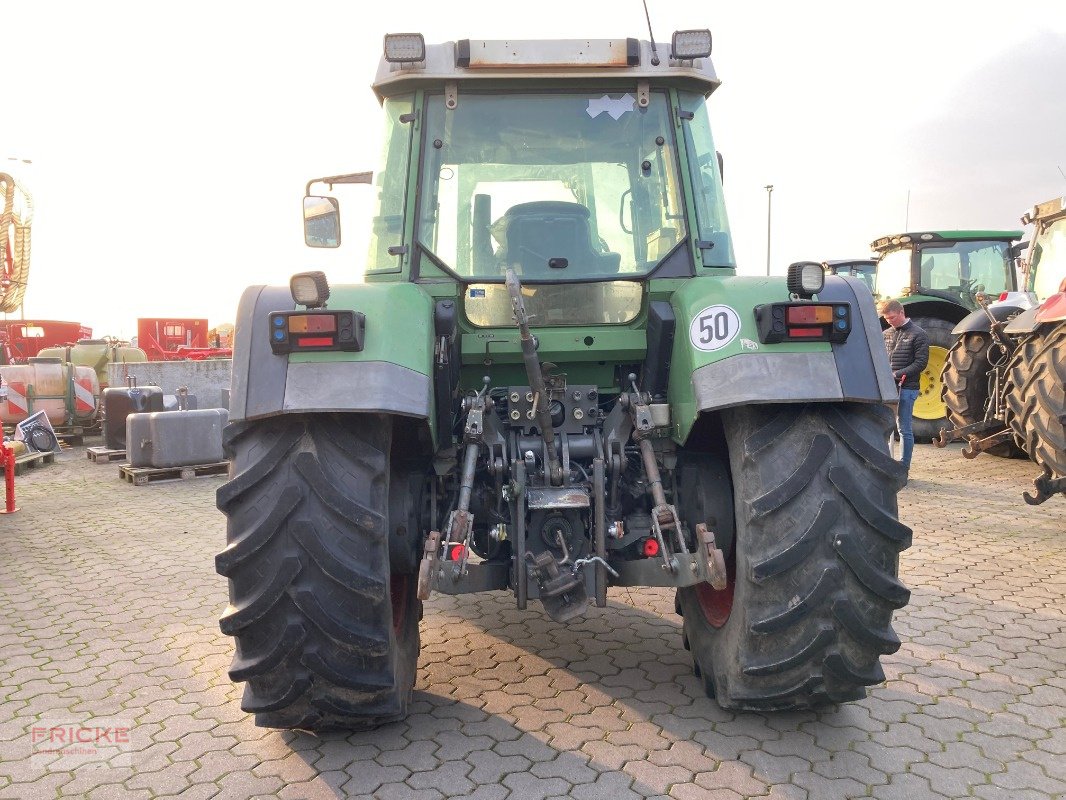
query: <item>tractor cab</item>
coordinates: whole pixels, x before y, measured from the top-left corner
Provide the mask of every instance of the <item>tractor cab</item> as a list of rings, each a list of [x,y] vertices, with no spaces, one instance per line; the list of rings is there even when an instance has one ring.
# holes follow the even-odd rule
[[[660,51],[635,39],[513,42],[469,40],[426,46],[418,36],[388,37],[374,88],[382,102],[386,119],[384,153],[374,180],[377,197],[366,275],[368,281],[453,281],[503,283],[505,270],[513,269],[523,284],[631,280],[653,277],[688,277],[705,268],[734,270],[735,262],[706,102],[718,83],[709,59],[710,33],[688,32]],[[321,228],[330,197],[307,202],[307,222]],[[324,247],[340,244],[332,237],[319,240]]]
[[[846,259],[844,260],[831,260],[822,262],[823,268],[828,275],[845,275],[858,278],[873,292],[875,284],[877,262],[873,259]]]
[[[957,309],[943,309],[944,318],[959,317],[977,308],[976,294],[997,295],[1005,291],[1014,291],[1017,287],[1011,245],[1022,238],[1022,231],[944,231],[940,232],[917,232],[883,237],[872,243],[871,247],[877,254],[877,275],[875,283],[875,295],[879,300],[898,299],[905,304],[933,300],[944,301]]]

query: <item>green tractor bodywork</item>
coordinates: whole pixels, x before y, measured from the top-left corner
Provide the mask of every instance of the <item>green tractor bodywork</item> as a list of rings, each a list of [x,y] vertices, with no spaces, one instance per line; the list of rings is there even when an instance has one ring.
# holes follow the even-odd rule
[[[386,113],[386,131],[365,283],[326,286],[320,274],[295,275],[291,287],[250,287],[238,312],[227,451],[234,467],[217,501],[229,518],[229,545],[218,557],[218,570],[230,578],[231,602],[221,626],[239,642],[231,677],[248,682],[243,705],[263,725],[289,727],[367,726],[404,715],[417,658],[417,607],[433,592],[511,591],[521,609],[533,598],[561,625],[606,601],[607,586],[675,586],[695,669],[724,707],[801,708],[863,696],[864,686],[883,679],[877,657],[900,646],[888,622],[909,595],[895,576],[910,531],[897,520],[896,494],[905,478],[886,445],[896,396],[870,292],[855,277],[822,278],[820,264],[792,265],[788,279],[737,275],[706,103],[718,83],[709,60],[709,33],[696,31],[676,41],[670,54],[633,39],[536,42],[463,41],[427,47],[407,36],[408,61],[383,60],[374,86]],[[306,241],[319,247],[341,243],[335,199],[305,197]],[[706,53],[677,51],[706,33]],[[367,183],[362,174],[320,179],[324,183]]]
[[[912,232],[883,237],[870,244],[878,257],[874,296],[879,302],[895,298],[902,303],[908,316],[927,332],[930,342],[928,365],[920,377],[920,394],[914,408],[914,430],[916,441],[930,442],[948,425],[947,410],[944,402],[942,376],[953,341],[952,332],[956,325],[978,308],[977,296],[982,293],[992,297],[1017,288],[1011,245],[1022,237],[1022,231],[966,231]]]

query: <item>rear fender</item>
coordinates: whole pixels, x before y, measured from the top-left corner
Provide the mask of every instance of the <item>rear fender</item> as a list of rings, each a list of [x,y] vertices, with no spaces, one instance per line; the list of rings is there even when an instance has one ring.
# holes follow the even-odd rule
[[[967,333],[989,333],[991,329],[991,322],[985,312],[979,309],[969,314],[960,321],[952,331],[952,335],[957,337]],[[1012,315],[1017,314],[1023,309],[1015,306],[997,306],[989,306],[989,310],[996,320],[1002,322],[1007,320]]]
[[[274,354],[270,346],[269,313],[295,309],[288,287],[253,286],[245,290],[239,305],[234,345],[230,403],[230,421],[253,420],[280,414],[316,412],[359,412],[391,414],[421,422],[435,442],[434,400],[432,382],[434,342],[432,298],[417,285],[405,283],[382,283],[331,287],[330,308],[358,311],[366,316],[363,351]]]
[[[1037,308],[1024,311],[1007,324],[1005,331],[1008,335],[1017,336],[1031,334],[1042,324],[1066,320],[1066,292],[1052,295],[1048,298]]]
[[[897,298],[903,306],[907,316],[911,318],[932,318],[941,319],[956,325],[970,313],[969,309],[961,305],[937,298],[922,295],[918,296]],[[880,326],[886,328],[887,322]]]
[[[754,403],[856,402],[893,403],[898,399],[870,290],[860,279],[828,275],[818,300],[850,303],[852,310],[852,333],[843,344],[815,343],[760,343],[753,309],[760,304],[790,300],[784,278],[733,277],[697,277],[686,282],[670,299],[678,322],[672,357],[669,397],[674,439],[684,444],[700,414],[724,408]],[[701,315],[712,305],[733,311],[740,327],[717,348],[709,351],[700,347]]]

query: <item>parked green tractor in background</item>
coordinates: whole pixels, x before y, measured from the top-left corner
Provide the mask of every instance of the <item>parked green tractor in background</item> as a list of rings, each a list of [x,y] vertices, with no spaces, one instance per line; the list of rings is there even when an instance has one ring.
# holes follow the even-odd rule
[[[822,262],[823,268],[827,274],[834,275],[851,276],[859,279],[873,292],[875,284],[877,262],[873,259],[847,259],[843,260],[831,260]]]
[[[948,424],[949,408],[942,396],[942,373],[950,383],[974,369],[968,361],[951,362],[951,371],[945,373],[953,343],[952,329],[978,307],[977,295],[997,296],[1003,291],[1014,291],[1017,287],[1012,246],[1023,234],[1019,231],[929,231],[906,233],[883,237],[870,244],[878,256],[874,296],[879,303],[894,298],[904,305],[906,314],[928,333],[929,341],[929,362],[920,377],[920,393],[914,408],[913,428],[916,441],[931,442]],[[983,376],[989,367],[983,365]]]
[[[725,709],[801,709],[858,698],[884,677],[878,658],[899,648],[890,617],[910,596],[897,577],[899,553],[912,537],[897,515],[897,494],[906,476],[887,448],[896,396],[870,293],[853,277],[826,277],[817,262],[794,263],[785,278],[738,277],[706,101],[719,84],[710,62],[710,31],[677,31],[669,50],[632,39],[564,41],[458,41],[427,47],[419,35],[387,36],[375,87],[387,120],[380,170],[317,180],[327,184],[372,182],[377,202],[365,282],[330,286],[321,272],[294,274],[289,287],[250,287],[238,313],[227,446],[232,472],[216,498],[228,521],[228,544],[216,560],[231,589],[221,628],[237,639],[231,679],[247,682],[242,705],[262,726],[364,728],[404,716],[415,680],[422,602],[433,593],[509,592],[520,609],[533,599],[561,626],[606,603],[608,586],[672,586],[696,673]],[[341,242],[337,199],[309,196],[305,203],[305,240],[315,247]]]

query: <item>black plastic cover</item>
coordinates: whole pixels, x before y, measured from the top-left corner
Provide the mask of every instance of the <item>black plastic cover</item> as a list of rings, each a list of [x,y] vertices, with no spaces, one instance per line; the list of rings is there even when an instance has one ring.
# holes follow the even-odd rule
[[[647,330],[647,350],[644,364],[642,384],[641,388],[653,396],[665,395],[668,387],[671,359],[676,327],[676,319],[670,303],[666,301],[652,301],[649,306]]]

